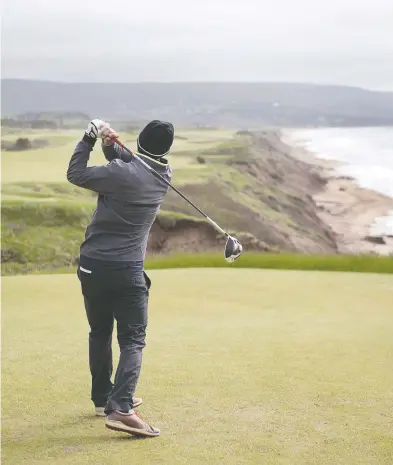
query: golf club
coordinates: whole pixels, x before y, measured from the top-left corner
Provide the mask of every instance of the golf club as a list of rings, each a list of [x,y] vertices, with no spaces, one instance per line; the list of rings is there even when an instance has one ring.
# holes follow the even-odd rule
[[[195,209],[220,233],[224,235],[227,239],[224,252],[224,257],[227,262],[232,262],[238,258],[243,252],[243,248],[239,241],[235,238],[231,236],[191,201],[181,192],[143,160],[134,153],[123,144],[117,139],[113,140],[118,144],[148,169],[154,176],[162,181],[166,184],[179,195]]]

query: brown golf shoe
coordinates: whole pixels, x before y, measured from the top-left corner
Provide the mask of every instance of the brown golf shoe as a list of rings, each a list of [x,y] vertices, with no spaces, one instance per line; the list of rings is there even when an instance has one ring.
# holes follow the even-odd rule
[[[95,415],[100,417],[104,417],[106,416],[105,411],[105,407],[95,407]],[[143,402],[142,398],[133,397],[133,408],[136,408],[140,406]]]
[[[115,411],[108,415],[105,421],[105,425],[108,429],[129,434],[140,437],[154,437],[159,436],[160,432],[161,431],[149,425],[140,418],[134,411],[129,411],[131,412],[127,414],[117,411]]]

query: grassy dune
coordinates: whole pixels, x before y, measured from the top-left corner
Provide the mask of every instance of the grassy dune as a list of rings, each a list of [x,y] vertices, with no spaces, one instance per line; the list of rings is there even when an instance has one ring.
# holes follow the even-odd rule
[[[190,464],[349,465],[391,465],[393,454],[392,390],[393,376],[392,310],[393,284],[390,276],[328,273],[249,270],[205,270],[150,271],[153,283],[147,344],[138,392],[146,400],[139,412],[162,430],[162,437],[151,440],[137,440],[105,430],[102,419],[92,417],[87,356],[87,327],[76,275],[3,277],[3,292],[2,463],[11,465],[120,464]]]

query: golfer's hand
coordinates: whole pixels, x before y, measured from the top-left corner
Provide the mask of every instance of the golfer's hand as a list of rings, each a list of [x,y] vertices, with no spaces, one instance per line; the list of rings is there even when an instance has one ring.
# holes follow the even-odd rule
[[[85,130],[85,134],[93,140],[97,140],[98,137],[102,137],[103,131],[111,126],[107,123],[99,119],[93,119],[88,125],[87,129]]]
[[[101,136],[103,143],[105,146],[109,146],[113,144],[114,143],[114,139],[118,138],[118,134],[114,131],[114,129],[109,126],[110,127],[105,127],[102,131]]]

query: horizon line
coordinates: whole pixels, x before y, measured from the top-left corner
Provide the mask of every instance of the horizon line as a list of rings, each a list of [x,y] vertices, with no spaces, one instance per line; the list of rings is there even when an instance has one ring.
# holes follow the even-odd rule
[[[6,81],[13,81],[36,82],[51,84],[72,85],[84,84],[93,85],[180,85],[199,84],[242,85],[256,84],[269,85],[285,85],[323,87],[330,87],[354,89],[373,92],[393,93],[393,90],[374,89],[357,85],[341,84],[318,83],[307,81],[284,81],[278,80],[274,81],[266,80],[268,81],[259,80],[239,81],[235,80],[231,81],[221,80],[169,81],[102,81],[67,81],[17,77],[1,77],[1,82]]]

